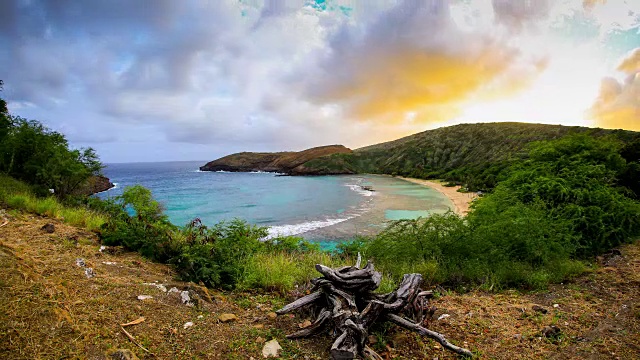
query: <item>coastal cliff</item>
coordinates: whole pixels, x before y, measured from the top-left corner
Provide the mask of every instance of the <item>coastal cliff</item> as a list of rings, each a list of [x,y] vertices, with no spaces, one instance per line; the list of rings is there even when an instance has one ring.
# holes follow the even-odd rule
[[[265,153],[244,152],[229,155],[210,162],[200,168],[201,171],[219,171],[242,172],[258,171],[283,173],[291,175],[327,175],[333,173],[324,169],[304,167],[304,164],[312,160],[327,156],[339,154],[350,154],[352,150],[341,145],[330,145],[312,148],[298,152],[287,152]]]
[[[116,186],[111,182],[109,178],[102,176],[92,176],[87,180],[85,184],[81,185],[74,193],[77,195],[91,195],[108,190]]]

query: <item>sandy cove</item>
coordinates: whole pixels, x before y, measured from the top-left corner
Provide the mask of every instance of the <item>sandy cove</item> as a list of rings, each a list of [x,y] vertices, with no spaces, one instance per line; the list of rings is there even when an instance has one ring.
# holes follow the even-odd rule
[[[458,214],[464,216],[469,212],[470,204],[478,195],[474,192],[458,192],[457,190],[461,188],[461,186],[457,186],[449,187],[445,186],[439,181],[412,178],[400,177],[398,175],[398,178],[414,183],[432,188],[438,191],[450,199],[454,205],[454,211]]]

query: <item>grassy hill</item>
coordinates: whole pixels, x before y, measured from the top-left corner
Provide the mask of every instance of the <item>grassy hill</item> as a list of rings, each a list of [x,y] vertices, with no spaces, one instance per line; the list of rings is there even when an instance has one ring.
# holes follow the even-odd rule
[[[512,162],[525,156],[527,145],[535,141],[556,139],[570,134],[585,133],[595,137],[612,136],[626,143],[640,142],[640,133],[629,131],[555,125],[520,123],[496,123],[464,124],[430,130],[399,139],[358,149],[349,154],[336,154],[311,160],[303,165],[307,172],[330,173],[377,173],[392,174],[420,178],[440,178],[464,184],[473,189],[483,190],[493,188],[498,180],[500,172]]]

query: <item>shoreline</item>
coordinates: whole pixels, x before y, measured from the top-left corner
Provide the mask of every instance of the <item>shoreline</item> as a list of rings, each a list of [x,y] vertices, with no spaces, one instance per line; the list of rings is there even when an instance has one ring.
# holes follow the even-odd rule
[[[437,181],[421,179],[396,176],[396,178],[420,185],[429,187],[439,192],[448,198],[453,203],[455,212],[461,216],[465,216],[469,211],[470,205],[473,200],[479,196],[475,193],[472,192],[464,193],[456,191],[462,187],[460,186],[446,187]]]

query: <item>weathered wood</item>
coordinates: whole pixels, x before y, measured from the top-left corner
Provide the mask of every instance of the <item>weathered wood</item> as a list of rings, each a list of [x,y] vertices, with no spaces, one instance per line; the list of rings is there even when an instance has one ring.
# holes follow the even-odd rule
[[[318,300],[323,295],[319,292],[314,292],[299,299],[295,301],[276,311],[277,315],[281,315],[302,307],[309,305]]]
[[[368,346],[365,346],[364,351],[363,351],[365,359],[374,360],[383,360],[383,358]]]
[[[298,338],[307,337],[320,333],[331,318],[331,312],[327,310],[322,310],[318,317],[311,325],[292,334],[285,336],[290,339],[294,339]]]
[[[385,314],[387,319],[394,323],[410,330],[418,332],[420,335],[429,337],[437,341],[444,347],[463,356],[472,357],[473,355],[469,350],[459,347],[450,343],[443,335],[439,333],[425,328],[419,325],[409,321],[397,315],[393,314]]]
[[[368,261],[366,266],[360,270],[361,258],[359,258],[355,266],[347,266],[336,269],[317,264],[316,269],[324,276],[311,280],[313,288],[311,293],[276,311],[277,314],[283,314],[306,306],[313,305],[320,310],[316,319],[311,325],[287,336],[292,339],[313,336],[332,326],[334,337],[334,341],[330,349],[331,359],[354,359],[358,357],[377,360],[382,358],[367,346],[369,329],[376,321],[387,320],[425,336],[431,337],[448,349],[462,355],[471,356],[471,351],[450,344],[443,335],[420,326],[426,316],[432,316],[436,307],[428,307],[428,298],[433,297],[433,292],[420,290],[423,281],[421,274],[406,274],[397,289],[390,293],[381,295],[372,293],[380,284],[382,275],[375,271],[372,261]],[[408,317],[416,322],[403,318]]]

